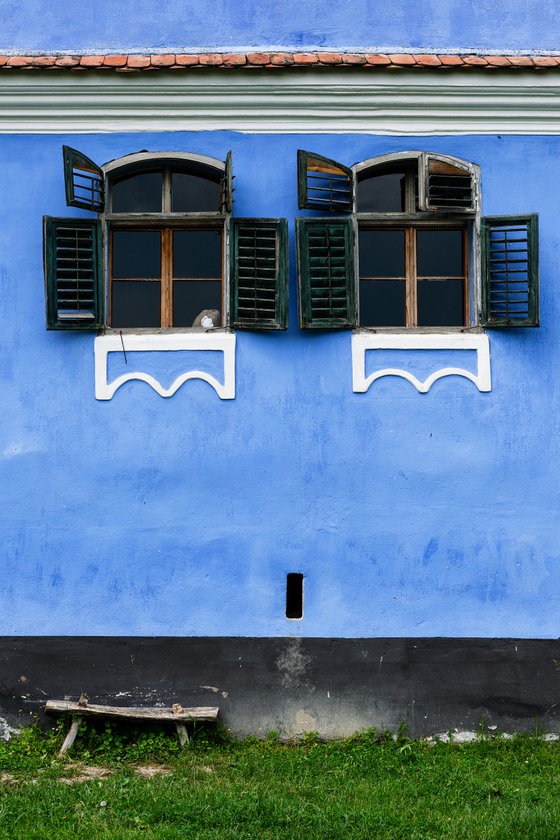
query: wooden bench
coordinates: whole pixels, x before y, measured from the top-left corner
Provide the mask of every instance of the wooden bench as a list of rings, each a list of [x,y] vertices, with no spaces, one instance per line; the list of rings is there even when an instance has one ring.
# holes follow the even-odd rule
[[[62,700],[47,700],[45,711],[49,714],[65,714],[72,715],[72,723],[58,755],[63,755],[73,745],[80,725],[83,719],[87,717],[97,717],[115,719],[171,722],[175,724],[181,746],[189,741],[186,724],[193,721],[216,722],[218,715],[219,707],[194,707],[184,708],[179,704],[175,704],[171,707],[120,707],[90,704],[86,696],[82,695],[78,702]]]

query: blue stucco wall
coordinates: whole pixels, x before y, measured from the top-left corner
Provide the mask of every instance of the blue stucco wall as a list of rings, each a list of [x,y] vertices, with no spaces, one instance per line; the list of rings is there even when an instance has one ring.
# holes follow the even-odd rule
[[[0,397],[0,576],[2,591],[0,634],[411,636],[558,636],[560,624],[560,540],[557,522],[560,454],[558,399],[560,288],[557,280],[560,243],[559,170],[560,137],[446,137],[433,138],[257,136],[217,132],[201,134],[0,137],[0,173],[4,200],[0,208]],[[281,334],[238,333],[236,399],[222,402],[206,383],[193,380],[167,401],[142,382],[125,384],[108,403],[94,400],[93,335],[45,332],[41,230],[41,215],[80,215],[65,205],[61,158],[61,143],[70,143],[100,162],[143,148],[153,151],[187,150],[222,157],[232,148],[236,174],[235,215],[287,216],[291,232],[290,330]],[[481,165],[484,213],[541,213],[542,327],[536,330],[495,331],[490,334],[493,390],[484,395],[465,379],[447,377],[422,396],[404,379],[383,379],[362,395],[352,393],[350,333],[312,334],[297,331],[292,223],[297,212],[295,159],[300,146],[348,163],[399,149],[422,148],[454,154]],[[291,623],[284,618],[285,575],[292,570],[306,574],[305,620]]]
[[[279,46],[299,49],[316,48],[338,48],[342,49],[378,47],[418,49],[533,50],[557,50],[560,42],[560,18],[555,0],[469,0],[349,0],[328,4],[321,0],[271,2],[216,0],[169,0],[164,4],[151,0],[76,0],[71,4],[39,0],[0,0],[1,19],[0,50],[30,50],[95,51],[174,50]]]

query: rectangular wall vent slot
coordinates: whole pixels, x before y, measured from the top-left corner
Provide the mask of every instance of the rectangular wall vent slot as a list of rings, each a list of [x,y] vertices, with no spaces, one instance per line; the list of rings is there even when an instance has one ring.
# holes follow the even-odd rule
[[[299,573],[288,573],[286,585],[286,619],[299,619],[303,618],[303,574]]]

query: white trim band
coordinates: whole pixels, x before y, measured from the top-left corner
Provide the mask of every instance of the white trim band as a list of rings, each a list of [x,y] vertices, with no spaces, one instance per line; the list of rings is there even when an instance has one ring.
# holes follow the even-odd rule
[[[202,379],[212,386],[222,400],[235,399],[235,355],[236,335],[231,333],[192,333],[180,334],[112,334],[96,337],[94,345],[95,365],[95,395],[97,400],[110,400],[118,389],[127,381],[138,380],[146,382],[162,397],[171,397],[187,381],[193,379]],[[139,371],[132,371],[121,376],[109,383],[107,377],[107,357],[110,352],[123,352],[123,347],[126,354],[138,351],[216,350],[223,352],[224,364],[223,384],[210,374],[194,369],[187,370],[178,376],[169,388],[165,388],[159,381],[149,374]]]
[[[32,74],[15,70],[2,76],[0,91],[0,133],[98,133],[122,131],[235,130],[254,133],[374,133],[387,135],[534,134],[556,134],[560,132],[560,77],[556,74],[536,74],[534,70],[501,74],[474,70],[428,72],[351,69],[299,70],[291,68],[288,73],[211,70],[106,75],[102,73]]]
[[[377,379],[387,376],[397,376],[406,379],[421,393],[428,392],[433,383],[442,377],[454,375],[465,377],[474,383],[481,392],[491,391],[490,357],[488,336],[484,334],[453,333],[447,334],[402,334],[358,333],[352,335],[353,392],[364,394]],[[477,373],[475,374],[463,368],[449,367],[438,369],[422,382],[409,372],[398,368],[387,368],[379,369],[366,377],[365,360],[367,350],[388,350],[475,350],[477,354]]]

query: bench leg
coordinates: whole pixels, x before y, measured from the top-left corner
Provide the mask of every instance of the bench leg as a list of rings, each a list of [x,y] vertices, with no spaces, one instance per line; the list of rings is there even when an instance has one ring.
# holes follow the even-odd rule
[[[77,735],[79,727],[83,719],[82,716],[75,716],[72,720],[71,726],[68,732],[60,750],[59,755],[60,756],[64,755],[67,751],[73,744]]]
[[[182,748],[185,744],[185,743],[189,743],[189,738],[187,730],[186,725],[182,723],[177,723],[176,728],[180,743]]]

